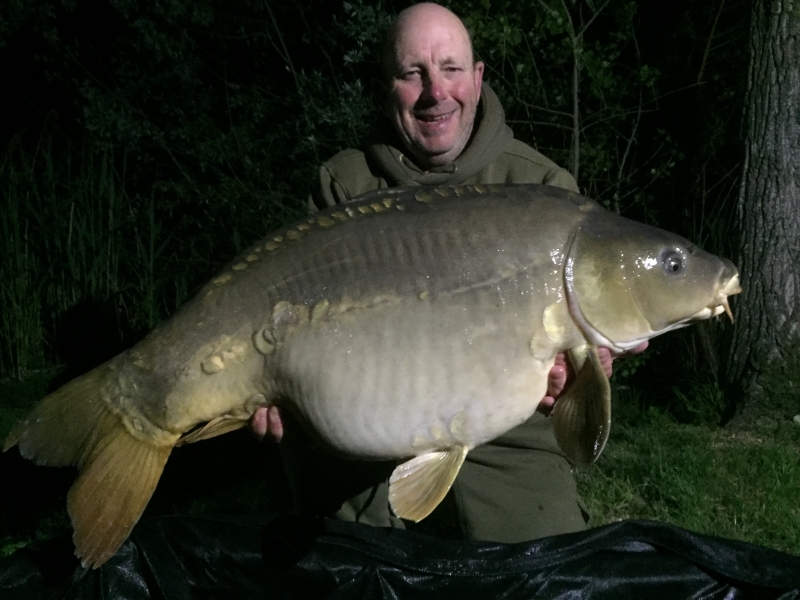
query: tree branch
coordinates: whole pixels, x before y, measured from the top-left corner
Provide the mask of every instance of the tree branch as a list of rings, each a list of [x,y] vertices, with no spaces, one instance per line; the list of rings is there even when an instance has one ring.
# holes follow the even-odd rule
[[[698,84],[702,83],[703,79],[703,76],[707,60],[711,50],[711,46],[719,20],[726,0],[720,0],[720,4],[715,17],[706,45],[697,79]]]

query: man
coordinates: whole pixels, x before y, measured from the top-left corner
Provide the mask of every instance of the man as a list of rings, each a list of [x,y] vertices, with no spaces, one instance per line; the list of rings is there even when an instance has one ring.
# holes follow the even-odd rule
[[[439,5],[423,2],[401,12],[388,33],[383,59],[386,98],[382,110],[389,123],[377,141],[363,150],[350,149],[339,153],[321,167],[318,188],[311,194],[310,207],[314,210],[342,203],[368,191],[402,185],[447,185],[501,183],[542,183],[579,191],[573,176],[530,147],[514,139],[496,94],[482,82],[484,64],[474,61],[471,40],[459,17]],[[545,416],[565,386],[568,372],[561,356],[549,375],[548,394],[540,405],[539,412],[522,425],[491,442],[470,451],[449,496],[463,537],[502,542],[514,542],[585,529],[588,518],[578,495],[570,466],[555,443],[551,423]],[[386,480],[395,463],[361,463],[336,460],[319,451],[295,426],[283,436],[288,417],[274,408],[259,410],[251,419],[251,428],[259,435],[279,440],[296,494],[305,510],[383,526],[404,526],[388,509]],[[606,372],[610,375],[612,358],[606,349],[601,354]]]

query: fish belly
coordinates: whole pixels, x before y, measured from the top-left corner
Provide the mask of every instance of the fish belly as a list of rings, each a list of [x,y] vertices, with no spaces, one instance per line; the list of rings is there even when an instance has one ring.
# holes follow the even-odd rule
[[[557,350],[544,359],[531,355],[530,343],[537,321],[533,307],[520,302],[501,301],[493,293],[472,293],[435,298],[395,300],[374,307],[335,314],[319,326],[304,329],[283,346],[275,360],[276,384],[320,437],[337,449],[351,455],[376,459],[409,456],[459,444],[471,448],[498,436],[531,416],[545,393],[547,376]]]

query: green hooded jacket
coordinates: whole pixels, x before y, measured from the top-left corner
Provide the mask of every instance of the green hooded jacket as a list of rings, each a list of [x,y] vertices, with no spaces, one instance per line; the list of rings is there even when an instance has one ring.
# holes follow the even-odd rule
[[[514,138],[512,130],[505,122],[505,114],[498,98],[488,85],[484,84],[477,112],[475,129],[468,145],[459,157],[451,164],[426,171],[421,170],[405,153],[397,136],[388,123],[379,134],[385,141],[370,144],[364,150],[348,149],[340,152],[320,167],[318,187],[312,191],[309,201],[311,211],[347,201],[366,192],[389,187],[416,185],[447,185],[509,183],[537,183],[557,186],[577,192],[579,188],[571,174],[529,146]]]

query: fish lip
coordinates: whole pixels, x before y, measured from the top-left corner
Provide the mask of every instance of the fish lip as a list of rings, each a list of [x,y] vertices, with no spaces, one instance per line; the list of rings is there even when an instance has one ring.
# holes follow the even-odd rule
[[[732,324],[734,321],[734,317],[730,307],[728,297],[742,292],[738,273],[734,273],[721,287],[716,296],[707,307],[712,311],[712,317],[726,312]]]
[[[739,279],[739,275],[737,271],[727,282],[721,291],[721,293],[727,296],[734,295],[742,292],[742,290]]]

